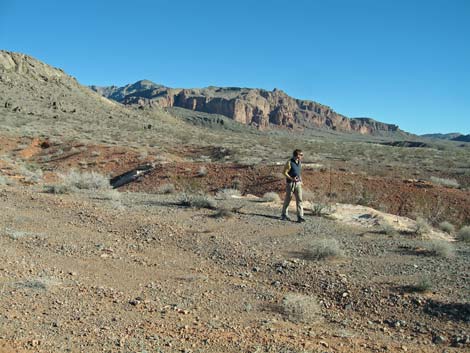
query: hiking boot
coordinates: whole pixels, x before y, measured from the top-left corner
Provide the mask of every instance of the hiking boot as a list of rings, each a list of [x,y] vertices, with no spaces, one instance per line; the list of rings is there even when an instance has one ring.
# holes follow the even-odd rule
[[[297,222],[300,223],[306,222],[306,220],[302,217],[298,217]]]
[[[291,219],[286,215],[282,215],[280,219],[282,221],[291,221]]]

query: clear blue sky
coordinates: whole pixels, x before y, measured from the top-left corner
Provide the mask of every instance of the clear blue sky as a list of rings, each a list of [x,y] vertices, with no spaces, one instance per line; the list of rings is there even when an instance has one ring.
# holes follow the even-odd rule
[[[144,78],[172,87],[236,86],[283,90],[293,97],[312,100],[331,106],[335,111],[350,117],[368,116],[385,122],[398,124],[404,130],[415,133],[452,132],[470,133],[470,0],[270,0],[188,0],[98,1],[34,0],[26,1],[0,0],[0,49],[26,53],[56,67],[60,67],[86,85],[124,85]]]

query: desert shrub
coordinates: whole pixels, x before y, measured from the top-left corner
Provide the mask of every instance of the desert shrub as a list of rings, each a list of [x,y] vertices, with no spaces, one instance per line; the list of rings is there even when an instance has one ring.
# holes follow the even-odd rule
[[[96,157],[100,156],[101,153],[98,151],[92,151],[91,154],[91,156]]]
[[[294,293],[288,293],[283,299],[282,306],[283,312],[290,321],[304,323],[313,323],[319,320],[321,313],[321,309],[316,298],[311,296]]]
[[[157,192],[160,194],[172,194],[176,192],[175,186],[173,184],[169,183],[165,184],[163,184],[158,188]]]
[[[263,202],[280,202],[281,200],[278,194],[274,192],[269,192],[264,194],[261,200]]]
[[[196,208],[216,209],[217,205],[216,201],[211,197],[207,195],[193,194],[185,194],[187,193],[183,194],[179,202],[181,206]]]
[[[242,196],[239,190],[235,189],[227,188],[228,189],[223,189],[218,191],[216,195],[217,198],[224,199],[229,199],[235,196],[236,197]]]
[[[416,223],[414,233],[419,236],[422,236],[430,231],[431,228],[429,224],[424,218],[420,217],[419,216],[416,220]]]
[[[48,186],[46,190],[52,193],[60,194],[81,191],[85,190],[94,191],[101,191],[112,190],[110,183],[108,178],[98,173],[92,172],[89,173],[87,172],[80,173],[75,171],[71,171],[67,174],[63,174],[59,175],[61,183],[57,185]]]
[[[458,240],[466,242],[470,242],[470,226],[463,226],[459,231],[457,235]]]
[[[215,218],[229,218],[233,217],[233,212],[230,210],[226,208],[219,208],[215,214],[212,216]]]
[[[148,157],[148,153],[145,149],[144,151],[140,151],[138,158],[140,160],[144,160]]]
[[[11,239],[16,240],[24,238],[28,238],[43,237],[44,235],[39,233],[35,233],[23,231],[19,231],[14,229],[6,228],[4,231],[5,235],[9,237]]]
[[[5,185],[9,186],[14,184],[13,183],[10,179],[5,176],[0,175],[0,185]]]
[[[203,166],[201,166],[198,171],[197,175],[200,177],[206,176],[207,174],[207,168]]]
[[[342,250],[340,249],[338,241],[336,239],[326,238],[321,239],[313,239],[309,246],[306,250],[307,258],[313,260],[319,260],[338,257],[342,257],[344,255]]]
[[[454,233],[455,231],[455,226],[450,223],[446,221],[439,223],[439,228],[443,231],[449,234]]]
[[[38,183],[43,177],[43,171],[40,169],[36,169],[34,170],[32,166],[31,166],[29,170],[27,166],[21,166],[20,168],[20,172],[24,177],[24,181],[28,183]]]
[[[330,205],[322,203],[313,203],[311,207],[312,214],[319,217],[329,215],[332,213],[332,209]]]
[[[431,280],[427,277],[422,277],[415,283],[409,286],[409,289],[413,292],[420,292],[420,293],[429,291],[433,286]]]
[[[454,250],[452,246],[449,242],[442,240],[435,240],[427,242],[422,246],[426,249],[427,249],[430,254],[434,256],[446,258],[453,256],[454,252]]]
[[[381,233],[388,235],[397,235],[398,233],[398,232],[395,227],[388,223],[383,223]]]
[[[242,186],[242,183],[240,179],[238,178],[234,178],[232,181],[232,189],[241,190]]]
[[[456,179],[452,179],[440,178],[436,177],[432,177],[430,178],[432,183],[440,185],[451,188],[459,188],[460,186]]]

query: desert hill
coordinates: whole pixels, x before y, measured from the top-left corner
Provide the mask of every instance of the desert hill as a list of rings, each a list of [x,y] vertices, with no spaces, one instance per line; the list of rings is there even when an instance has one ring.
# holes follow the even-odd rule
[[[358,132],[362,134],[372,134],[382,132],[395,132],[399,130],[398,126],[379,122],[369,118],[356,118],[350,119],[336,112],[329,107],[312,101],[296,99],[289,96],[281,90],[277,89],[271,90],[230,87],[210,87],[198,89],[173,89],[144,80],[121,87],[105,87],[91,86],[91,88],[106,97],[128,105],[171,107],[178,107],[207,113],[223,115],[241,123],[253,125],[262,128],[266,128],[270,125],[291,128],[295,127],[322,128],[348,132]]]

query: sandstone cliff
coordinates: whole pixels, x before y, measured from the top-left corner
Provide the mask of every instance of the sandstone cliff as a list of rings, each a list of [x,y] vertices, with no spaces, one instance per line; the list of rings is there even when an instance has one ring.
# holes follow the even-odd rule
[[[142,106],[177,107],[214,114],[224,115],[240,123],[254,125],[262,129],[272,126],[291,128],[297,127],[316,128],[324,128],[341,131],[371,134],[378,132],[399,131],[398,126],[379,122],[369,118],[355,118],[351,119],[337,113],[327,106],[312,101],[295,99],[289,96],[281,90],[275,89],[271,91],[260,89],[254,89],[230,87],[211,87],[200,89],[174,89],[150,83],[150,81],[141,81],[121,88],[114,87],[98,89],[92,86],[94,90],[107,97],[128,105],[136,104]],[[142,89],[135,88],[143,85]]]

